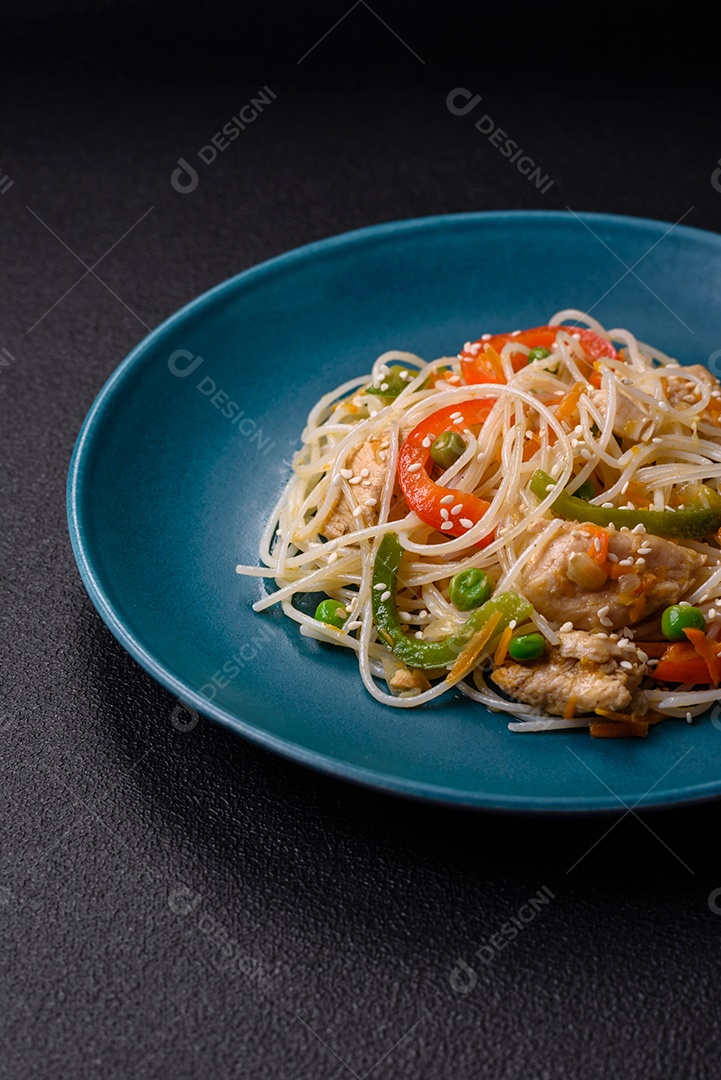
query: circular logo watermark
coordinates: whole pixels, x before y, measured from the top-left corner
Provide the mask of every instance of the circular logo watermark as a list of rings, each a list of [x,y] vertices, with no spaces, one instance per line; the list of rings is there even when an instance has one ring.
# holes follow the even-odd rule
[[[200,718],[199,714],[190,706],[178,700],[171,714],[171,723],[174,729],[182,733],[187,733],[193,730],[199,722]]]

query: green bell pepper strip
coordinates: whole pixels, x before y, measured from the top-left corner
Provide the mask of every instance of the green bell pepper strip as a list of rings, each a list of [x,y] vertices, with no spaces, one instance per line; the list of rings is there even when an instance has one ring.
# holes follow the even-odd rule
[[[404,551],[396,533],[387,533],[380,542],[374,564],[372,579],[372,604],[373,616],[381,638],[409,668],[438,669],[451,666],[474,635],[483,628],[495,613],[501,615],[494,632],[501,632],[513,619],[520,623],[532,614],[533,609],[529,602],[512,592],[497,594],[473,611],[469,618],[456,633],[440,641],[423,641],[405,634],[398,613],[396,594],[398,583],[398,572]],[[383,589],[375,587],[383,585]]]
[[[701,538],[716,532],[721,528],[721,495],[705,485],[699,485],[689,505],[684,510],[666,511],[608,508],[591,504],[562,490],[552,504],[552,509],[555,514],[565,519],[592,523],[603,528],[612,524],[618,529],[625,527],[632,529],[641,523],[650,534],[681,539]],[[555,481],[543,470],[538,470],[531,476],[530,489],[540,500],[545,499]]]

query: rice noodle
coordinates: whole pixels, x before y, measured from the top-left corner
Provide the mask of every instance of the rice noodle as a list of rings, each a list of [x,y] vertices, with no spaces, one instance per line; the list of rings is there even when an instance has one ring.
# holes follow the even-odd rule
[[[559,328],[551,352],[514,371],[518,354],[529,355],[529,346],[510,341],[499,351],[506,383],[463,384],[460,356],[440,357],[428,363],[413,353],[392,349],[378,357],[369,373],[349,379],[326,394],[310,410],[289,479],[264,528],[259,545],[259,565],[237,565],[237,572],[259,579],[263,592],[252,608],[259,613],[277,604],[304,636],[355,652],[364,686],[375,699],[394,708],[412,708],[433,700],[453,689],[496,712],[518,717],[512,731],[529,732],[589,727],[592,717],[561,719],[500,695],[484,679],[481,668],[490,666],[487,652],[478,657],[473,686],[461,675],[451,678],[435,672],[430,688],[404,694],[385,692],[388,671],[403,667],[378,635],[372,616],[371,590],[374,554],[382,535],[394,531],[406,552],[399,603],[408,634],[441,636],[467,618],[449,602],[447,584],[452,575],[472,567],[485,569],[500,590],[522,593],[524,565],[561,529],[562,521],[552,517],[553,490],[540,502],[528,492],[532,472],[541,467],[572,493],[590,478],[598,493],[591,502],[624,506],[631,495],[659,510],[683,503],[685,486],[705,483],[718,492],[721,485],[721,389],[661,351],[639,341],[626,329],[605,327],[579,310],[557,311],[548,324]],[[462,536],[450,536],[423,522],[404,502],[396,483],[399,448],[413,427],[439,409],[487,398],[492,405],[484,424],[462,432],[466,450],[436,481],[489,502],[488,511]],[[370,523],[359,514],[346,534],[328,540],[323,532],[341,500],[353,508],[360,478],[349,477],[348,464],[364,442],[384,438],[386,472]],[[710,611],[709,637],[721,634],[721,547],[714,540],[681,542],[706,555],[706,565],[687,593],[688,601]],[[652,708],[668,716],[697,715],[718,699],[717,690],[663,689],[656,685],[645,693]],[[343,630],[319,622],[297,606],[300,596],[320,592],[347,606]],[[588,363],[579,326],[584,326],[623,350],[617,358],[604,357],[594,365],[601,378],[587,386]],[[392,363],[408,371],[395,399],[379,394]],[[574,421],[556,415],[565,395],[578,383],[584,384]],[[536,629],[555,646],[559,627],[535,610],[525,626]],[[636,627],[636,641],[660,636],[659,615]],[[639,435],[631,436],[623,430],[628,416],[637,417]],[[482,549],[476,543],[493,530],[496,536]]]

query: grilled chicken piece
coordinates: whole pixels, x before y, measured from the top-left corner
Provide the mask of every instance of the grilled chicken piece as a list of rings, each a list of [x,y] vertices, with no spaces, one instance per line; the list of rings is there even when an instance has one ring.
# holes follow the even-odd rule
[[[347,459],[347,468],[352,469],[354,477],[360,477],[359,482],[351,485],[354,500],[352,506],[342,491],[320,531],[326,539],[334,539],[355,530],[359,524],[352,511],[359,505],[364,506],[364,511],[360,518],[360,527],[368,527],[376,524],[379,516],[380,502],[388,467],[387,462],[381,459],[380,452],[388,450],[389,442],[387,434],[364,441]]]
[[[389,688],[401,691],[409,691],[414,690],[420,693],[430,688],[432,685],[422,670],[403,667],[397,670],[389,680]]]
[[[645,672],[645,662],[640,659],[636,647],[624,639],[622,644],[603,636],[575,631],[561,635],[559,646],[553,647],[545,657],[528,663],[507,663],[493,671],[492,677],[495,683],[512,698],[538,707],[553,715],[564,715],[568,710],[579,714],[601,709],[606,711],[644,713],[647,709],[645,698],[638,688]]]
[[[613,432],[620,437],[635,441],[639,440],[651,432],[654,426],[654,421],[643,408],[640,404],[626,397],[618,390],[616,400],[616,411],[613,428]],[[606,415],[607,399],[605,391],[597,388],[588,394],[589,399],[598,410],[604,419]]]
[[[687,592],[706,560],[704,556],[675,542],[646,533],[613,531],[609,533],[609,553],[615,556],[624,573],[617,581],[609,576],[599,588],[582,588],[568,577],[569,559],[572,567],[580,554],[588,552],[591,536],[580,523],[567,522],[554,534],[546,545],[542,544],[524,567],[522,580],[526,596],[536,609],[549,620],[562,624],[569,620],[577,630],[609,630],[636,623],[659,609],[675,603]],[[629,558],[632,563],[622,566]]]
[[[700,399],[699,388],[697,382],[685,377],[686,373],[695,376],[708,386],[713,391],[721,390],[721,385],[712,373],[701,364],[685,366],[682,374],[675,369],[673,374],[668,375],[666,384],[667,388],[666,392],[669,403],[675,408],[682,410]]]

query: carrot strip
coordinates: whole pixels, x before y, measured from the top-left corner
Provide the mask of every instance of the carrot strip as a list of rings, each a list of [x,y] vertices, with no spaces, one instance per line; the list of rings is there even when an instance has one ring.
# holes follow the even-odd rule
[[[513,634],[513,631],[510,626],[507,626],[502,633],[494,655],[494,666],[500,666],[505,661],[509,644]]]
[[[698,655],[706,664],[708,668],[709,674],[714,686],[718,686],[721,679],[721,665],[715,650],[706,634],[701,630],[694,628],[685,628],[684,633],[693,646]]]
[[[585,388],[585,384],[579,382],[574,385],[570,392],[564,396],[555,412],[556,419],[560,422],[570,419],[576,411],[579,399],[582,393]]]
[[[590,733],[592,737],[601,738],[645,737],[648,732],[648,722],[608,721],[597,721],[590,724]]]
[[[471,668],[478,655],[493,635],[495,628],[501,617],[501,613],[496,611],[488,620],[484,627],[473,637],[459,654],[449,672],[446,679],[453,680],[464,677]]]
[[[575,708],[577,700],[577,697],[571,696],[568,700],[565,707],[563,715],[564,719],[568,720],[573,719],[575,712]]]

